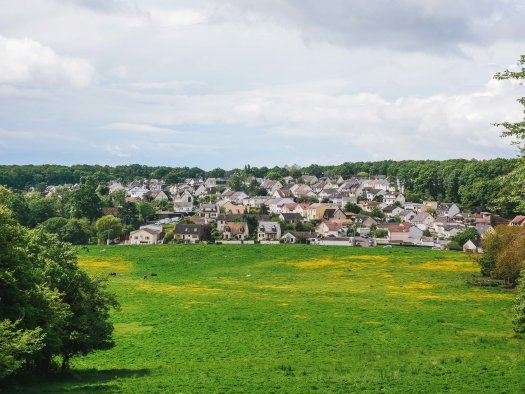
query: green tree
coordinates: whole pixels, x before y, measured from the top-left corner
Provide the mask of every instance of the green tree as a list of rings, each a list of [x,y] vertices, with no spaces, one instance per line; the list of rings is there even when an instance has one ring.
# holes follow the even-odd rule
[[[138,219],[141,223],[145,223],[150,220],[155,216],[156,210],[154,205],[148,201],[142,200],[137,205],[138,215]]]
[[[360,207],[354,203],[353,203],[349,201],[345,204],[344,209],[345,212],[351,212],[357,214],[358,214],[362,211]]]
[[[517,296],[515,300],[514,309],[515,315],[513,321],[513,328],[516,333],[521,334],[525,333],[525,277],[524,270],[521,274],[520,278],[518,282],[517,292]]]
[[[111,215],[106,215],[97,220],[95,226],[97,231],[97,235],[99,243],[104,242],[106,239],[108,243],[113,239],[119,237],[122,233],[122,223],[120,219],[116,217]]]
[[[83,245],[88,244],[92,234],[92,230],[91,225],[87,218],[77,219],[73,218],[68,220],[62,231],[61,236],[62,241],[71,243],[75,245]]]
[[[453,239],[452,240],[458,243],[461,247],[470,240],[471,241],[475,243],[473,244],[478,244],[480,240],[480,235],[478,231],[474,228],[470,227],[460,232],[451,238]]]
[[[66,244],[59,241],[55,235],[49,234],[41,229],[36,229],[30,233],[28,238],[27,253],[34,266],[39,267],[45,278],[47,287],[55,289],[61,294],[61,302],[67,306],[68,312],[61,324],[59,335],[59,346],[56,352],[47,351],[46,355],[50,361],[53,353],[62,355],[62,370],[67,369],[71,358],[76,355],[85,355],[94,350],[102,350],[111,348],[114,344],[112,338],[113,326],[109,319],[109,309],[118,306],[115,297],[106,291],[104,281],[91,279],[83,270],[78,269],[75,250]]]
[[[383,238],[387,236],[388,234],[388,230],[384,229],[376,229],[374,232],[374,236],[377,238]]]
[[[512,143],[518,146],[522,154],[518,164],[514,170],[500,179],[500,185],[504,193],[496,202],[496,208],[501,208],[501,205],[510,202],[514,205],[516,210],[521,212],[525,212],[525,146],[525,118],[517,122],[504,122],[494,124],[503,128],[502,137],[508,137],[513,138]],[[507,80],[511,79],[520,80],[525,80],[525,55],[522,55],[518,63],[521,68],[519,71],[513,71],[507,70],[495,74],[494,78],[500,80]],[[525,96],[516,100],[525,108]]]
[[[35,226],[42,223],[48,219],[56,216],[55,201],[53,198],[45,198],[38,194],[32,194],[28,200],[28,204],[30,220],[29,221],[31,226]]]
[[[81,183],[79,189],[72,191],[69,202],[69,209],[68,209],[70,217],[80,218],[83,217],[93,220],[100,216],[101,201],[99,196],[96,191],[97,185],[94,178],[90,177],[81,178]]]
[[[43,330],[39,327],[32,330],[17,328],[19,322],[12,322],[6,319],[0,322],[0,382],[5,378],[15,373],[21,368],[41,350],[44,346],[43,340],[44,336]]]
[[[124,225],[130,225],[133,227],[137,227],[139,223],[139,219],[138,218],[139,214],[136,203],[130,201],[128,202],[124,202],[123,205],[118,208],[118,217],[120,218]]]

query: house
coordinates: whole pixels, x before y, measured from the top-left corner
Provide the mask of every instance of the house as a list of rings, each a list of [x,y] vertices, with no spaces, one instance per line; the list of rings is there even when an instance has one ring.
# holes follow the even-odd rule
[[[482,224],[476,224],[475,228],[477,230],[481,237],[481,239],[483,239],[489,235],[495,233],[495,229],[489,224],[490,225]]]
[[[133,186],[127,190],[127,194],[130,198],[131,197],[139,199],[143,199],[145,194],[149,192],[149,190],[141,186]]]
[[[206,186],[205,185],[201,185],[197,187],[197,188],[193,194],[195,195],[193,196],[204,196],[208,194],[207,191],[208,190]]]
[[[378,226],[388,231],[388,241],[394,243],[408,243],[415,244],[420,242],[423,236],[423,231],[417,227],[407,222],[404,222],[400,224],[389,224]]]
[[[468,253],[478,252],[478,247],[470,240],[468,240],[463,246],[463,252]]]
[[[301,180],[307,184],[313,184],[318,182],[318,178],[314,175],[302,175],[301,178]]]
[[[273,180],[265,180],[261,185],[261,187],[265,188],[268,192],[270,195],[277,190],[282,188],[283,186],[281,182]]]
[[[289,198],[278,198],[276,199],[275,198],[268,200],[266,203],[268,204],[269,212],[273,214],[280,214],[283,206],[294,202],[293,199]]]
[[[174,202],[173,204],[174,212],[179,213],[189,213],[193,212],[193,204],[189,202]]]
[[[161,226],[141,226],[139,230],[132,231],[130,234],[129,241],[130,244],[138,245],[143,244],[155,244],[159,243],[162,239],[163,230]]]
[[[209,178],[205,180],[204,185],[207,188],[215,187],[223,185],[226,185],[227,181],[225,179],[221,178]]]
[[[289,204],[284,204],[281,208],[281,213],[293,213],[298,204],[296,203],[287,203]]]
[[[110,194],[116,191],[121,190],[125,190],[124,186],[120,183],[119,182],[111,181],[108,185],[109,192]]]
[[[150,201],[166,201],[169,199],[167,194],[162,190],[156,190],[152,191],[148,191],[148,192],[144,194],[144,198]]]
[[[310,238],[312,237],[312,233],[310,232],[289,231],[284,234],[282,238],[285,244],[303,244],[308,243]]]
[[[277,198],[294,198],[294,195],[292,191],[288,189],[282,188],[277,190],[276,190],[272,193],[272,197]]]
[[[521,215],[519,215],[510,221],[509,226],[525,226],[525,216]]]
[[[385,191],[380,189],[370,188],[363,188],[362,191],[362,195],[366,200],[371,201],[378,196],[383,196],[385,193]]]
[[[382,210],[386,217],[389,218],[393,218],[400,215],[404,210],[404,209],[398,206],[393,205],[389,205]]]
[[[257,238],[260,241],[271,241],[280,239],[281,235],[281,230],[280,226],[278,222],[266,221],[259,222]]]
[[[322,238],[318,240],[319,245],[328,246],[353,246],[352,238],[348,237],[330,237],[332,236],[328,237]]]
[[[330,221],[322,221],[316,228],[316,232],[323,236],[323,237],[327,237],[331,236],[334,237],[338,237],[344,233],[342,224]]]
[[[371,228],[372,226],[377,225],[377,221],[370,217],[365,215],[354,215],[353,218],[354,222],[358,227]]]
[[[222,232],[226,223],[232,221],[236,218],[241,218],[241,216],[239,215],[234,215],[230,213],[226,214],[219,214],[217,217],[216,224],[218,232]],[[241,219],[236,219],[239,220]]]
[[[293,213],[299,213],[304,219],[306,216],[306,212],[309,206],[309,204],[299,203],[301,204],[296,204],[296,206],[293,211]]]
[[[242,203],[246,206],[249,207],[255,208],[259,208],[263,205],[267,205],[267,201],[270,200],[270,197],[264,196],[256,196],[252,197],[249,197],[244,199]]]
[[[389,191],[393,189],[390,185],[389,181],[386,179],[378,177],[375,177],[375,179],[371,179],[363,181],[363,186],[364,188],[368,188],[379,189],[385,191]]]
[[[465,229],[465,226],[461,224],[453,223],[441,223],[439,222],[434,224],[434,229],[438,236],[448,239],[456,235]]]
[[[460,210],[458,206],[454,203],[442,203],[440,204],[439,204],[436,210],[437,215],[440,216],[454,217],[456,215],[460,213]]]
[[[324,210],[323,216],[323,220],[346,220],[347,218],[345,214],[341,209],[337,208],[328,208]]]
[[[209,226],[204,224],[177,224],[173,232],[175,240],[182,241],[185,243],[191,243],[200,242],[209,239],[210,230]]]
[[[402,205],[406,204],[405,203],[405,199],[404,195],[398,192],[389,192],[383,195],[383,200],[386,204],[391,205],[397,202]]]
[[[226,239],[234,239],[243,240],[249,236],[249,229],[247,223],[243,222],[226,222],[222,230],[223,238]]]
[[[192,194],[187,190],[184,190],[181,194],[177,195],[173,200],[175,202],[179,202],[190,203],[193,207],[194,202],[194,198]]]
[[[425,207],[422,203],[406,202],[405,201],[404,207],[407,211],[408,210],[412,211],[416,213],[422,212],[426,212],[426,208]]]
[[[433,212],[437,211],[438,207],[438,203],[435,201],[425,200],[427,201],[423,201],[423,210],[427,212]]]
[[[230,201],[226,202],[222,207],[225,213],[229,213],[241,215],[247,213],[247,207],[241,204],[235,204]]]
[[[410,221],[412,223],[416,225],[423,225],[423,227],[432,225],[433,224],[435,220],[433,216],[427,212],[422,211],[424,212],[420,212],[413,217]]]
[[[201,217],[203,217],[209,221],[214,221],[216,220],[219,213],[219,207],[215,204],[201,204],[200,209],[199,209]]]

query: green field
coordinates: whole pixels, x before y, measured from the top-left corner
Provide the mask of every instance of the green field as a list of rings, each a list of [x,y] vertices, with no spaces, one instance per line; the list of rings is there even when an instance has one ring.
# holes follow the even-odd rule
[[[80,265],[95,275],[119,274],[110,278],[110,289],[116,293],[123,308],[114,314],[116,348],[74,360],[74,375],[64,380],[42,382],[24,390],[30,392],[111,392],[206,393],[236,392],[240,393],[381,392],[486,392],[525,393],[525,341],[514,338],[511,326],[513,292],[508,290],[472,287],[465,280],[478,271],[477,266],[460,253],[409,248],[369,249],[336,247],[249,245],[234,246],[218,245],[161,245],[156,246],[93,248],[80,254]],[[142,277],[157,272],[157,277]]]

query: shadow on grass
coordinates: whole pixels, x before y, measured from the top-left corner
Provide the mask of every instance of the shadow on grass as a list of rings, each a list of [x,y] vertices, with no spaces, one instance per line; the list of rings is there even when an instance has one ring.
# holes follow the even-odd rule
[[[54,376],[46,378],[40,378],[33,381],[29,381],[22,386],[19,386],[17,392],[32,393],[80,393],[103,392],[114,392],[119,391],[119,384],[114,381],[130,378],[137,378],[146,376],[150,374],[150,369],[111,369],[105,370],[88,369],[84,370],[73,370],[63,375],[58,374]]]

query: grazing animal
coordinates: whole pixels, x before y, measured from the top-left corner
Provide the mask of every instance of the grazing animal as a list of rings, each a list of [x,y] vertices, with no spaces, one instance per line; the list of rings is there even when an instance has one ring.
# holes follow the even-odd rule
[[[157,277],[158,276],[157,273],[151,273],[150,277],[151,275],[153,278],[153,276]]]
[[[143,278],[145,281],[147,279],[148,275],[144,275]]]
[[[111,272],[110,271],[109,276],[116,276],[117,275],[116,272]]]

